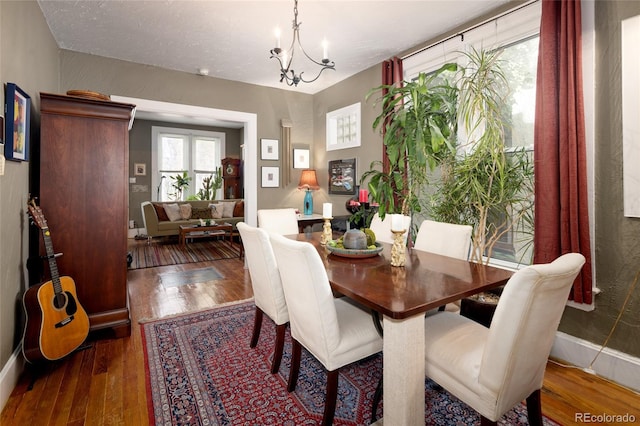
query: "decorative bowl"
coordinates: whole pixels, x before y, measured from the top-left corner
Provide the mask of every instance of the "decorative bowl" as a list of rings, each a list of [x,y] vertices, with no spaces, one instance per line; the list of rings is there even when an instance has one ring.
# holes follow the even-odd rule
[[[376,247],[372,249],[349,249],[336,247],[329,244],[326,245],[326,248],[333,254],[337,256],[351,258],[366,258],[375,256],[379,254],[383,249],[382,245],[376,241],[375,245]]]

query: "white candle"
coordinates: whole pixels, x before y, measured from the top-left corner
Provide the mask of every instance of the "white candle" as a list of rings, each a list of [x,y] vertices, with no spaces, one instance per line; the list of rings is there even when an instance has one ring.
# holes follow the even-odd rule
[[[328,43],[326,39],[324,39],[322,43],[323,49],[323,59],[328,59]]]
[[[276,42],[276,48],[280,48],[280,40],[281,32],[279,27],[278,26],[275,30]]]
[[[330,203],[323,203],[323,218],[332,218],[332,204]]]
[[[399,214],[391,214],[391,230],[394,231],[402,231],[404,230],[403,221],[403,215]]]

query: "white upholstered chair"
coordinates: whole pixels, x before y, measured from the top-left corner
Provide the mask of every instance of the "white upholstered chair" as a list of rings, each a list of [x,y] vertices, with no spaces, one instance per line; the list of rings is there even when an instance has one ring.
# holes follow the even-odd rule
[[[391,218],[390,214],[386,214],[383,221],[378,214],[379,213],[375,213],[371,221],[370,225],[370,229],[375,233],[377,241],[393,244],[394,240],[394,236],[391,230]],[[411,217],[405,215],[403,217],[403,221],[404,229],[408,230],[403,235],[404,242],[406,243],[409,232],[409,229],[411,225]]]
[[[237,228],[241,236],[244,247],[246,260],[250,274],[256,308],[254,324],[250,347],[256,347],[259,337],[263,320],[264,313],[276,324],[276,337],[271,372],[276,373],[279,369],[283,351],[286,327],[289,321],[289,317],[279,272],[268,234],[265,230],[253,227],[243,222],[238,222]]]
[[[418,231],[414,245],[415,249],[465,260],[468,260],[471,243],[472,226],[447,223],[428,220],[424,220],[421,224]]]
[[[346,298],[334,298],[325,268],[317,251],[310,243],[291,240],[279,235],[271,234],[271,242],[278,264],[283,265],[279,269],[289,312],[291,333],[293,343],[291,367],[288,386],[290,392],[295,390],[299,370],[302,345],[327,369],[326,398],[322,425],[332,425],[337,397],[339,368],[365,358],[382,350],[382,340],[372,322],[370,312],[352,303]]]
[[[298,234],[299,230],[297,216],[294,208],[284,208],[282,209],[261,209],[257,211],[258,227],[267,230],[267,231],[283,235]]]
[[[533,265],[517,271],[507,283],[502,294],[489,329],[465,317],[446,312],[427,317],[425,325],[425,356],[426,374],[445,389],[477,411],[482,417],[482,425],[495,424],[503,415],[517,404],[526,399],[530,424],[542,425],[540,395],[546,364],[571,287],[585,260],[581,254],[569,253],[548,264]]]

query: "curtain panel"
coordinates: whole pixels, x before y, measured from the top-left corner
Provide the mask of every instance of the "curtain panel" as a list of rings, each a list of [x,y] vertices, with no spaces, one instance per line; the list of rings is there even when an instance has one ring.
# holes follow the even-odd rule
[[[388,60],[387,60],[382,63],[382,85],[397,85],[401,87],[403,83],[403,67],[402,58],[394,57]],[[388,173],[390,168],[389,161],[384,144],[383,143],[382,150],[383,172]],[[385,121],[382,128],[383,136],[386,132],[387,122]],[[383,96],[387,94],[389,90],[383,89],[382,92]]]
[[[536,110],[534,134],[535,208],[534,263],[548,263],[566,252],[579,252],[585,256],[586,262],[575,282],[570,297],[576,303],[592,304],[592,275],[587,190],[587,175],[583,94],[582,90],[581,13],[580,0],[543,0],[542,9],[537,77]]]

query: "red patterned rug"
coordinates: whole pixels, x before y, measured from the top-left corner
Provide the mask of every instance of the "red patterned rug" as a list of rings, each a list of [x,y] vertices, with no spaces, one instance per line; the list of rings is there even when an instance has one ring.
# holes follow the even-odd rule
[[[191,242],[185,245],[180,244],[174,239],[163,239],[153,240],[151,244],[139,244],[131,248],[132,260],[129,269],[138,269],[179,264],[193,263],[206,261],[239,257],[240,245],[234,241],[231,246],[227,241],[219,240],[210,240]]]
[[[257,348],[249,348],[254,316],[254,305],[251,300],[196,313],[187,314],[146,323],[141,326],[144,347],[150,423],[157,425],[317,425],[322,417],[326,376],[323,367],[304,349],[296,392],[288,393],[286,387],[290,363],[290,337],[288,333],[280,373],[271,374],[270,369],[275,329],[274,324],[265,316],[262,332]],[[339,381],[339,392],[334,425],[369,425],[371,401],[382,370],[381,358],[379,355],[341,369]],[[426,425],[466,425],[479,424],[479,416],[470,408],[442,390],[438,390],[430,380],[425,380]],[[504,416],[500,423],[504,425],[528,425],[525,405],[520,405]],[[383,413],[384,398],[379,408],[379,418]],[[545,425],[557,425],[545,418]]]

